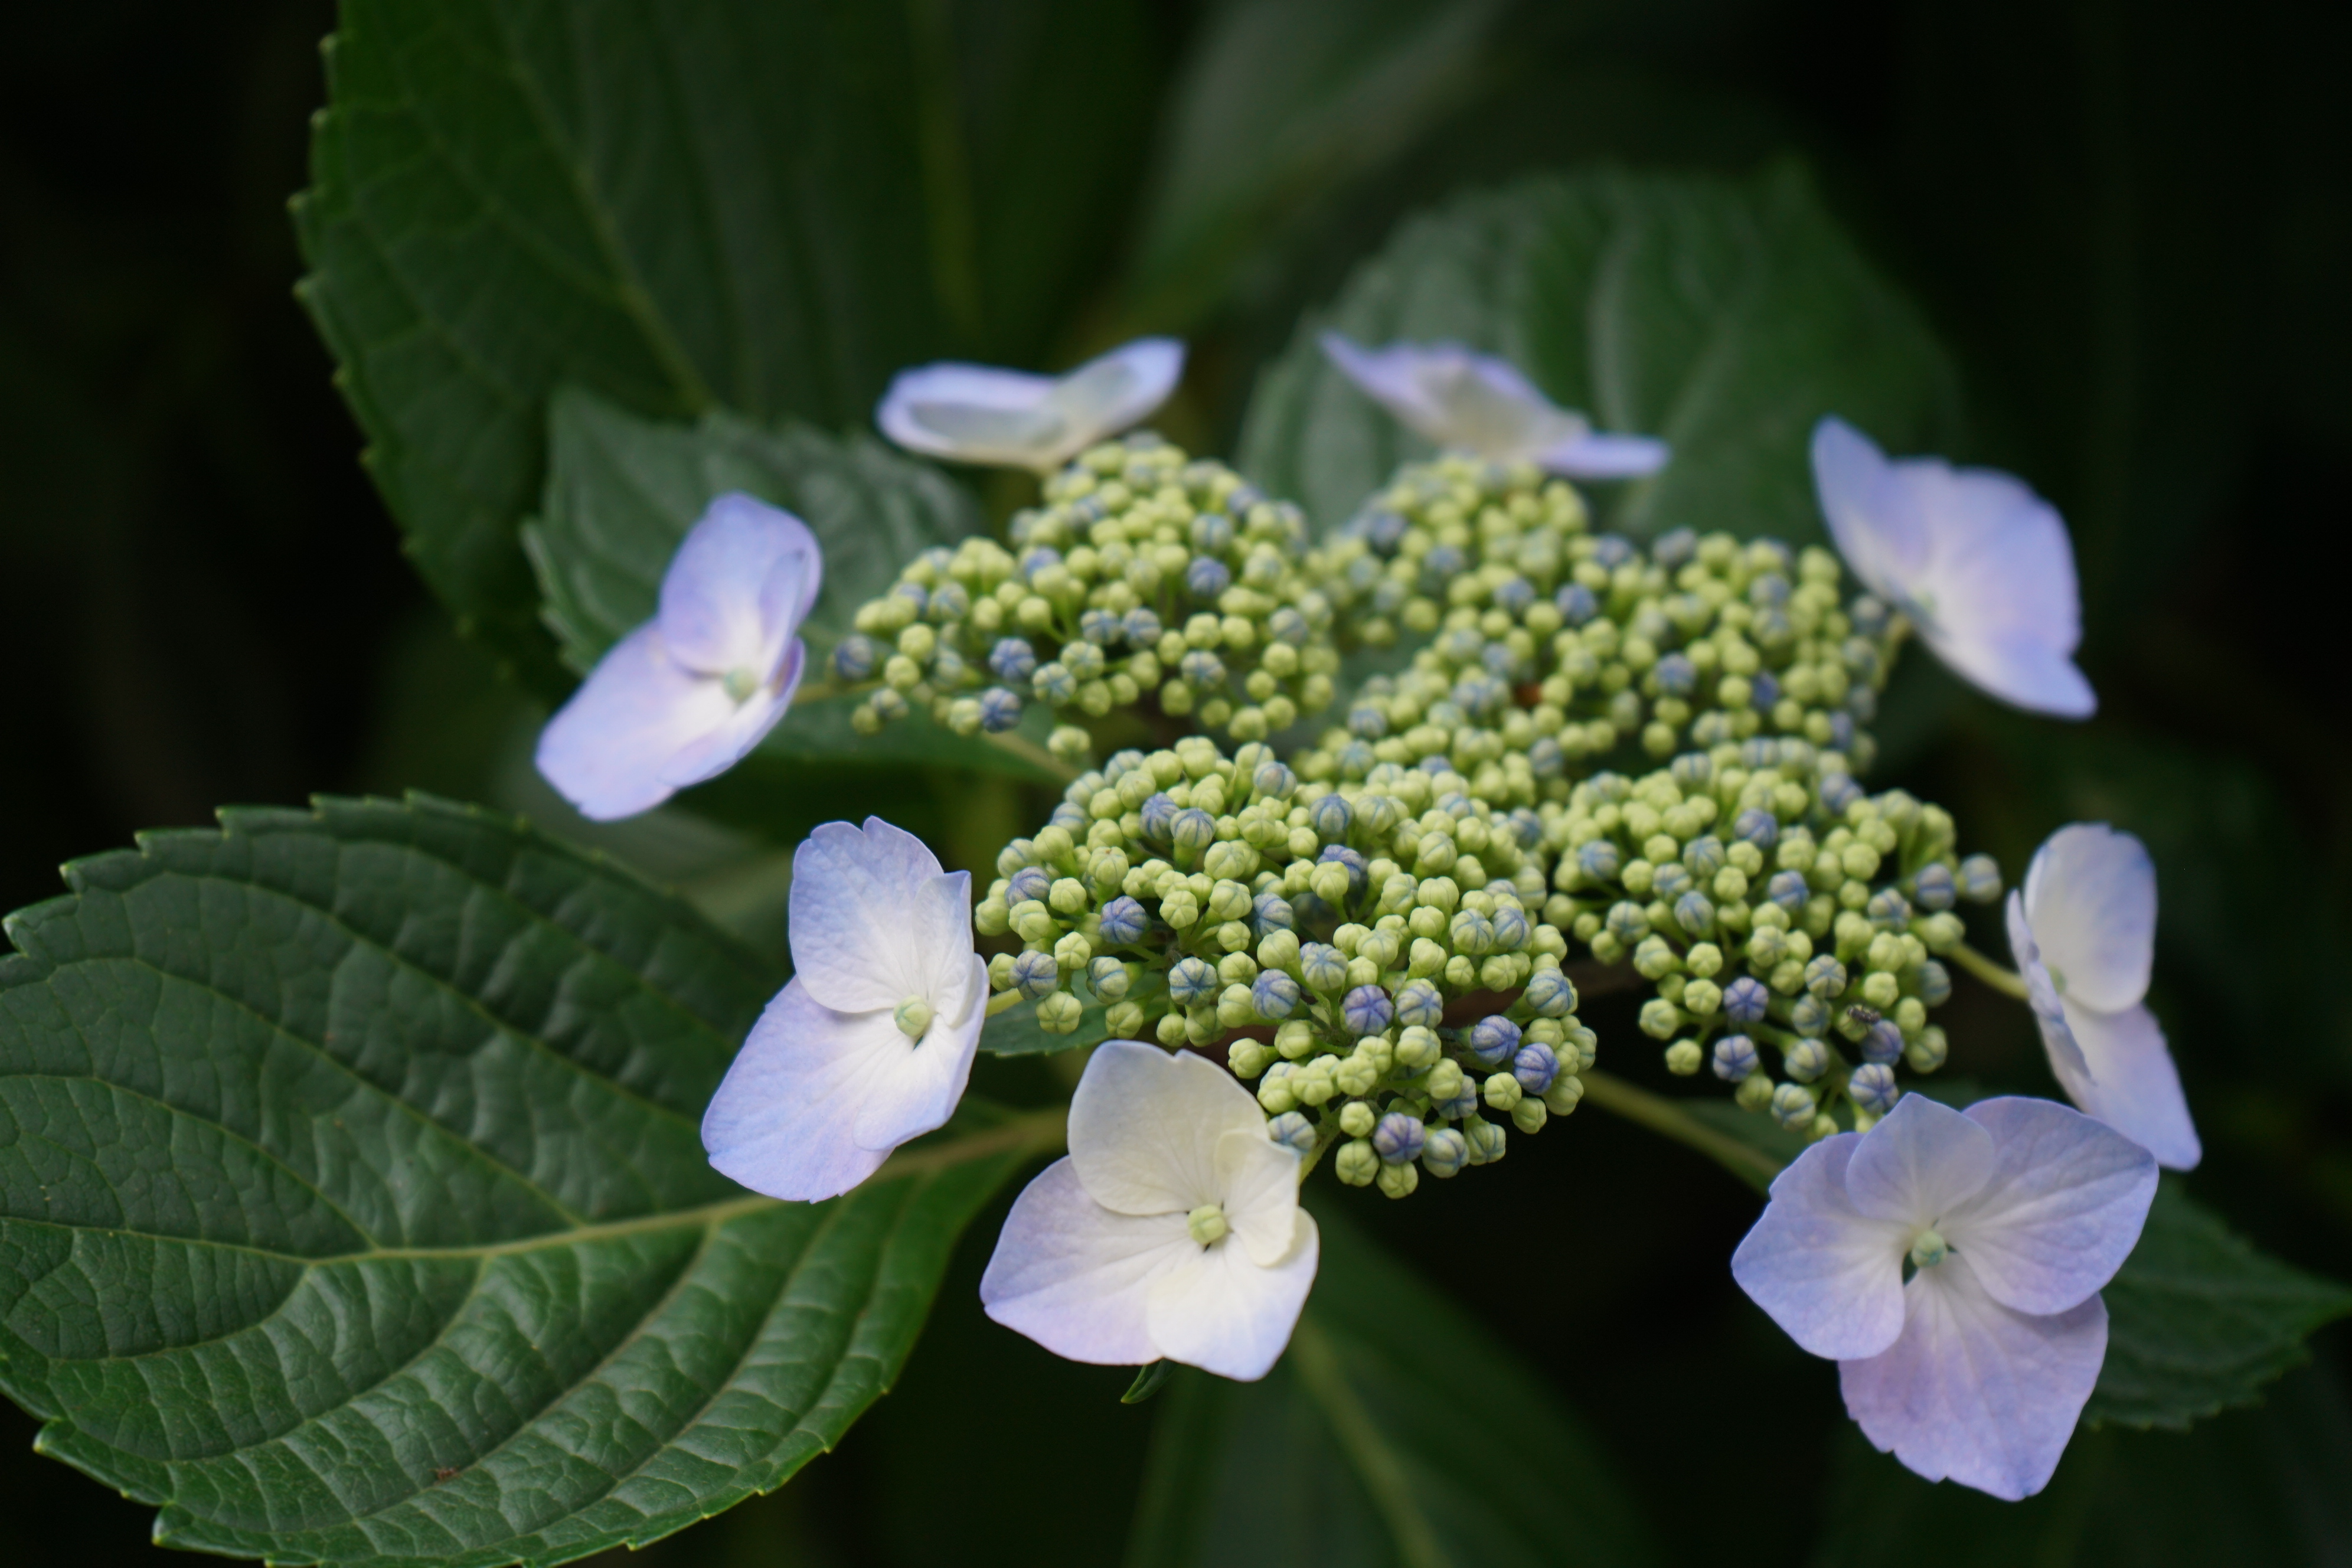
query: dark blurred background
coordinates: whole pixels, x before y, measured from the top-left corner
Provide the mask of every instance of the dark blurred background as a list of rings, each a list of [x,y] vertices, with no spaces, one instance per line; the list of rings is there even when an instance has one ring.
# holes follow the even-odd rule
[[[1918,297],[1965,372],[1973,451],[2027,478],[2068,516],[2081,561],[2097,721],[2075,730],[2023,721],[1965,695],[1915,655],[1889,707],[1885,776],[1947,803],[2011,873],[2060,822],[2102,816],[2143,835],[2158,855],[2164,900],[2157,991],[2210,1151],[2191,1189],[2266,1248],[2309,1269],[2352,1279],[2352,1031],[2341,1003],[2352,835],[2352,751],[2333,656],[2343,577],[2323,551],[2352,521],[2352,124],[2340,98],[2352,11],[2316,5],[1837,5],[1680,0],[1457,7],[1486,40],[1472,70],[1409,107],[1378,144],[1336,148],[1210,267],[1207,297],[1115,284],[1138,235],[1110,233],[1073,319],[1183,324],[1197,346],[1181,422],[1228,441],[1256,368],[1403,213],[1466,185],[1590,159],[1740,172],[1793,152],[1878,263]],[[11,666],[0,786],[0,909],[51,896],[58,863],[154,826],[206,824],[215,805],[417,785],[530,805],[515,757],[530,710],[453,636],[403,559],[316,336],[290,294],[300,269],[284,203],[305,181],[307,118],[321,100],[322,0],[219,7],[93,0],[18,13],[0,74],[0,603]],[[1807,1362],[1735,1293],[1721,1263],[1755,1205],[1712,1167],[1593,1113],[1478,1182],[1353,1205],[1499,1333],[1618,1458],[1674,1561],[1877,1562],[1866,1520],[1882,1472],[1844,1428],[1828,1368]],[[1113,1563],[1122,1552],[1153,1409],[1117,1405],[1123,1373],[1064,1365],[979,1317],[970,1244],[899,1391],[790,1488],[649,1552],[660,1563]],[[2206,1422],[2194,1435],[2086,1435],[2047,1502],[1992,1517],[1959,1507],[1937,1530],[1979,1531],[1984,1561],[2352,1562],[2346,1331],[2259,1408]],[[142,1559],[149,1512],[29,1452],[35,1423],[0,1404],[0,1562],[25,1568]],[[2044,1089],[2024,1013],[1965,990],[1955,1006],[1956,1071]],[[1145,85],[1178,83],[1218,8],[1164,3],[1148,16]],[[656,872],[704,879],[731,845],[686,828],[633,848]],[[1139,212],[1152,138],[1130,137]],[[958,0],[958,26],[984,31],[989,5]],[[2179,1472],[2194,1507],[2146,1479]],[[1604,1044],[1635,1032],[1601,1010]],[[1475,1421],[1475,1390],[1444,1418]]]

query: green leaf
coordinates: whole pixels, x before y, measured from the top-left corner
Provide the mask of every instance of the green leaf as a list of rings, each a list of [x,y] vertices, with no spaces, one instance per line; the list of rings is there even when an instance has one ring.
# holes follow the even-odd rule
[[[2256,1250],[2168,1179],[2160,1188],[2137,1247],[2103,1293],[2110,1318],[2107,1356],[2084,1420],[2128,1426],[2185,1428],[2193,1420],[2257,1398],[2262,1386],[2308,1358],[2305,1337],[2326,1322],[2352,1314],[2352,1289],[2303,1273]]]
[[[929,465],[899,455],[864,435],[840,440],[791,419],[767,429],[727,413],[711,413],[691,425],[644,420],[592,394],[569,387],[557,391],[551,410],[551,468],[541,515],[524,526],[524,542],[546,598],[543,614],[572,668],[585,671],[625,633],[655,615],[662,578],[680,540],[717,494],[738,489],[786,507],[805,520],[824,548],[825,582],[804,629],[811,644],[810,700],[798,702],[760,751],[790,763],[929,763],[1055,777],[1034,755],[947,731],[922,713],[864,737],[851,728],[856,699],[823,696],[825,651],[850,629],[856,606],[886,591],[902,567],[925,548],[954,542],[978,531],[979,516],[966,493]],[[1023,735],[1040,753],[1051,716],[1039,708]]]
[[[543,664],[526,567],[513,533],[540,487],[545,401],[559,384],[583,384],[648,416],[690,416],[721,405],[757,419],[789,412],[835,427],[862,423],[891,372],[943,346],[931,283],[922,151],[907,103],[915,69],[906,7],[821,0],[684,0],[657,6],[351,0],[327,48],[330,105],[314,124],[311,189],[297,203],[296,220],[310,273],[300,292],[339,365],[340,383],[370,441],[369,462],[422,573],[460,619]]]
[[[1484,69],[1488,35],[1506,8],[1500,0],[1370,0],[1340,7],[1313,0],[1237,0],[1216,9],[1190,54],[1174,88],[1130,288],[1139,317],[1182,324],[1200,321],[1222,304],[1240,272],[1270,246],[1308,230],[1334,195],[1389,163],[1473,92]]]
[[[709,1169],[698,1138],[702,1106],[779,978],[679,904],[614,868],[477,809],[419,799],[223,813],[223,832],[166,832],[67,868],[71,892],[8,921],[19,954],[0,959],[0,1386],[45,1422],[40,1447],[160,1510],[156,1538],[173,1546],[277,1560],[389,1564],[555,1563],[666,1534],[782,1481],[833,1443],[896,1376],[919,1328],[958,1230],[1045,1131],[974,1110],[976,1130],[825,1205],[784,1205],[746,1194]]]
[[[1317,1285],[1285,1358],[1263,1382],[1244,1385],[1203,1375],[1178,1376],[1163,1396],[1142,1503],[1129,1545],[1129,1568],[1181,1568],[1190,1564],[1433,1568],[1652,1563],[1656,1556],[1601,1447],[1542,1395],[1538,1374],[1328,1206],[1317,1208],[1322,1248]]]
[[[1269,491],[1296,499],[1327,530],[1348,519],[1400,464],[1431,450],[1327,363],[1316,336],[1334,328],[1367,343],[1455,339],[1513,361],[1561,405],[1586,411],[1601,428],[1664,437],[1675,454],[1662,473],[1603,497],[1603,523],[1643,537],[1683,526],[1802,542],[1821,537],[1807,452],[1811,428],[1822,413],[1838,412],[1899,452],[1950,448],[1958,426],[1956,376],[1914,306],[1869,265],[1798,170],[1783,165],[1745,181],[1599,171],[1538,178],[1460,200],[1405,225],[1380,255],[1360,267],[1329,310],[1303,323],[1288,350],[1263,376],[1244,418],[1239,467]]]

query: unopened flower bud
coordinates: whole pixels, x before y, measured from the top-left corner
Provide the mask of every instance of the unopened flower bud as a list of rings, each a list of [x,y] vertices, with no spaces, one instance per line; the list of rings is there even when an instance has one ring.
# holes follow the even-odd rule
[[[1053,953],[1031,949],[1014,956],[1013,969],[1013,985],[1024,996],[1032,999],[1042,998],[1055,988],[1059,980],[1058,967]]]
[[[1395,997],[1395,1019],[1402,1025],[1434,1028],[1443,1021],[1444,997],[1437,986],[1426,978],[1414,978],[1400,987]]]
[[[1400,1199],[1409,1195],[1418,1187],[1419,1169],[1412,1164],[1382,1164],[1376,1173],[1375,1183],[1383,1194],[1393,1199]]]
[[[1472,1055],[1483,1065],[1492,1067],[1500,1065],[1510,1059],[1518,1048],[1521,1038],[1520,1028],[1507,1017],[1494,1014],[1479,1020],[1469,1029],[1465,1042]]]
[[[1758,1071],[1760,1065],[1759,1054],[1752,1039],[1745,1035],[1731,1035],[1716,1041],[1713,1052],[1713,1070],[1719,1079],[1733,1082],[1742,1081]]]
[[[1315,1129],[1307,1118],[1294,1110],[1274,1117],[1268,1121],[1267,1131],[1271,1140],[1302,1156],[1313,1152],[1316,1140]]]
[[[1732,981],[1723,991],[1722,1009],[1727,1020],[1738,1025],[1754,1024],[1766,1017],[1769,1005],[1769,994],[1765,985],[1751,976],[1741,976]]]
[[[1770,1105],[1771,1114],[1788,1131],[1802,1132],[1809,1131],[1816,1113],[1816,1102],[1811,1090],[1797,1083],[1783,1083],[1775,1089]]]
[[[1335,844],[1346,837],[1352,825],[1354,814],[1348,802],[1338,794],[1322,795],[1310,808],[1309,825],[1324,844]]]
[[[1394,1019],[1393,1005],[1387,992],[1376,984],[1360,984],[1349,991],[1341,1004],[1341,1016],[1349,1032],[1359,1037],[1386,1030]]]
[[[1250,993],[1253,1007],[1259,1016],[1268,1020],[1286,1019],[1299,1003],[1301,994],[1299,985],[1290,975],[1277,969],[1268,969],[1259,973],[1251,987]]]
[[[1783,1068],[1789,1076],[1801,1083],[1809,1083],[1817,1079],[1828,1069],[1831,1059],[1828,1047],[1818,1039],[1803,1038],[1786,1047],[1783,1052]]]
[[[1905,1050],[1905,1060],[1916,1071],[1924,1074],[1934,1072],[1943,1066],[1948,1057],[1948,1044],[1945,1031],[1939,1026],[1931,1025],[1923,1029],[1917,1037],[1909,1042]]]
[[[1959,896],[1976,903],[1990,903],[1999,900],[2003,888],[1999,865],[1989,855],[1971,855],[1960,862],[1957,875]]]
[[[1695,1040],[1682,1039],[1675,1042],[1667,1047],[1664,1053],[1664,1063],[1669,1071],[1678,1076],[1692,1076],[1698,1071],[1705,1059],[1702,1050]]]
[[[1296,1060],[1309,1055],[1315,1047],[1316,1040],[1313,1026],[1307,1020],[1294,1018],[1276,1028],[1275,1042],[1276,1048],[1286,1058]]]
[[[1039,1000],[1036,1005],[1036,1017],[1040,1027],[1049,1033],[1062,1034],[1075,1031],[1082,1018],[1083,1005],[1073,994],[1066,990],[1055,990]]]
[[[1495,1126],[1474,1115],[1465,1119],[1458,1129],[1468,1143],[1470,1164],[1485,1164],[1501,1161],[1507,1151],[1507,1135],[1502,1128]]]
[[[1227,1064],[1236,1078],[1245,1079],[1255,1079],[1277,1058],[1271,1047],[1250,1038],[1241,1038],[1234,1041],[1227,1051]]]
[[[1904,1037],[1899,1027],[1892,1020],[1882,1019],[1869,1026],[1859,1043],[1859,1051],[1866,1063],[1889,1064],[1900,1058],[1904,1050]]]
[[[1427,1131],[1421,1158],[1422,1166],[1433,1176],[1445,1179],[1457,1173],[1469,1160],[1468,1142],[1461,1132],[1450,1128],[1436,1128]]]
[[[1399,1112],[1391,1112],[1381,1117],[1371,1135],[1373,1147],[1383,1162],[1395,1164],[1406,1163],[1420,1157],[1425,1146],[1426,1130],[1420,1119]]]
[[[1901,1091],[1891,1066],[1874,1061],[1855,1068],[1848,1081],[1848,1091],[1856,1105],[1876,1116],[1883,1116],[1892,1110]]]
[[[1170,996],[1181,1006],[1192,1006],[1209,1003],[1216,996],[1219,982],[1215,970],[1202,958],[1188,956],[1178,961],[1171,968],[1169,974]]]
[[[1542,1043],[1531,1042],[1521,1045],[1512,1058],[1512,1073],[1527,1094],[1540,1095],[1547,1091],[1559,1073],[1559,1060],[1552,1047]]]
[[[1371,1104],[1357,1099],[1342,1108],[1339,1120],[1341,1131],[1350,1138],[1361,1138],[1369,1136],[1374,1131],[1376,1114]]]
[[[1524,995],[1529,1008],[1541,1016],[1550,1018],[1565,1017],[1576,1008],[1578,999],[1574,986],[1564,972],[1554,969],[1538,969],[1528,978]]]
[[[1823,953],[1815,957],[1807,963],[1804,972],[1804,985],[1810,994],[1825,1001],[1833,1000],[1843,993],[1847,984],[1847,974],[1844,965],[1832,956]]]
[[[1335,991],[1346,983],[1347,958],[1337,949],[1322,942],[1308,942],[1302,947],[1299,957],[1300,977],[1308,989],[1322,992]]]
[[[1360,1186],[1370,1184],[1376,1177],[1380,1165],[1378,1155],[1369,1139],[1358,1138],[1339,1145],[1334,1157],[1334,1167],[1339,1179],[1346,1184]]]
[[[1513,1123],[1521,1132],[1529,1135],[1537,1133],[1548,1121],[1549,1113],[1545,1101],[1539,1098],[1529,1096],[1521,1099],[1512,1109],[1510,1113]]]

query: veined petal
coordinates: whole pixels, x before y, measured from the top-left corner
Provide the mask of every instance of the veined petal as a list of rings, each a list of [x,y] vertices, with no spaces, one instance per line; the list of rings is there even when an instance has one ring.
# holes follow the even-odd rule
[[[2117,1131],[2053,1100],[2005,1096],[1976,1103],[1960,1115],[1990,1134],[1999,1161],[1991,1178],[1972,1200],[1942,1215],[1939,1231],[1993,1299],[2018,1311],[2044,1315],[2071,1310],[2112,1279],[2136,1244],[2157,1186],[2157,1164],[2148,1152]]]
[[[814,534],[798,517],[739,491],[717,497],[684,538],[666,572],[660,592],[658,623],[670,655],[688,668],[716,678],[743,668],[764,684],[772,681],[806,605],[813,603],[822,577],[822,551]]]
[[[1297,1202],[1300,1158],[1287,1147],[1275,1143],[1260,1128],[1230,1130],[1218,1140],[1215,1155],[1218,1189],[1228,1226],[1253,1262],[1262,1267],[1272,1267],[1291,1252],[1303,1215]]]
[[[1163,1354],[1148,1329],[1149,1293],[1154,1279],[1187,1264],[1202,1250],[1188,1233],[1184,1215],[1134,1216],[1105,1209],[1087,1194],[1069,1158],[1053,1163],[1027,1186],[1013,1206],[980,1286],[988,1316],[1066,1359],[1098,1364],[1145,1364]]]
[[[1811,1146],[1775,1179],[1767,1208],[1735,1252],[1731,1268],[1738,1284],[1801,1347],[1816,1355],[1837,1358],[1874,1355],[1895,1342],[1904,1325],[1902,1260],[1916,1227],[1862,1214],[1848,1199],[1846,1182],[1852,1158],[1863,1138],[1846,1132]]]
[[[1268,1142],[1263,1112],[1253,1096],[1227,1073],[1201,1057],[1131,1041],[1112,1040],[1097,1048],[1072,1099],[1069,1125],[1070,1159],[1093,1199],[1122,1214],[1185,1214],[1205,1204],[1222,1201],[1218,1161],[1220,1142],[1229,1131],[1251,1132]]]
[[[540,771],[584,816],[607,821],[644,812],[667,799],[683,782],[674,776],[678,760],[736,723],[739,709],[717,680],[693,674],[670,658],[656,625],[648,621],[611,648],[541,734],[535,759]]]
[[[1153,1344],[1168,1358],[1239,1381],[1256,1381],[1268,1372],[1287,1345],[1319,1263],[1319,1233],[1311,1215],[1301,1209],[1292,1248],[1272,1266],[1260,1266],[1231,1236],[1155,1278],[1148,1288],[1147,1324]]]
[[[909,1140],[946,1123],[963,1094],[986,1016],[984,1007],[967,1004],[961,1014],[951,1019],[942,1008],[920,1041],[908,1041],[892,1019],[891,1026],[907,1048],[873,1080],[869,1093],[856,1113],[853,1137],[861,1147],[886,1152]],[[985,992],[986,963],[972,952],[966,957],[967,967],[979,973],[971,984]],[[969,984],[961,993],[969,999],[972,994]]]
[[[2022,888],[2024,913],[2043,962],[2061,996],[2101,1012],[2116,1013],[2134,1006],[2145,997],[2151,973],[2157,913],[2157,888],[2154,864],[2140,839],[2104,824],[2074,824],[2059,829],[2036,851]]]
[[[2028,992],[2028,1001],[2037,1021],[2053,1072],[2079,1104],[2093,1080],[2091,1069],[2074,1034],[2065,1011],[2026,917],[2021,890],[2012,889],[2005,907],[2006,924],[2013,958]]]
[[[1086,447],[1148,416],[1171,394],[1182,370],[1184,345],[1173,339],[1147,338],[1126,344],[1057,379],[971,364],[942,363],[905,372],[896,377],[877,410],[877,424],[893,441],[911,450],[962,462],[1051,469]]]
[[[1842,1386],[1849,1413],[1873,1444],[1928,1480],[1950,1479],[2011,1501],[2040,1491],[2052,1476],[2095,1384],[2106,1347],[2106,1313],[2096,1295],[2064,1313],[2035,1317],[2005,1307],[1985,1291],[1962,1254],[1955,1253],[1936,1268],[1920,1271],[1905,1290],[1908,1314],[1900,1338],[1881,1355],[1841,1363]]]
[[[2149,1152],[2161,1166],[2183,1171],[2195,1168],[2201,1159],[2201,1145],[2159,1022],[2144,1004],[2116,1013],[2099,1013],[2067,999],[2063,1004],[2070,1032],[2090,1070],[2077,1079],[2061,1072],[2061,1083],[2082,1110]]]
[[[2080,641],[2079,597],[2070,541],[2058,512],[2014,476],[1988,469],[1952,467],[1940,459],[1922,458],[1893,464],[1895,478],[1908,489],[1926,522],[1929,547],[1927,560],[1910,581],[1911,609],[1921,616],[1921,632],[1946,662],[1989,693],[2029,710],[2080,719],[2094,711],[2096,698],[2069,658]]]
[[[1051,460],[1057,464],[1087,447],[1150,416],[1171,395],[1182,374],[1185,347],[1178,339],[1154,337],[1136,340],[1080,366],[1056,382],[1046,404],[1066,422],[1069,434]]]
[[[1852,426],[1833,416],[1824,416],[1815,426],[1810,448],[1819,502],[1834,543],[1858,578],[1874,593],[1898,605],[1910,602],[1913,584],[1929,558],[1927,524],[1909,489],[1895,481],[1890,464],[1874,443]]]
[[[1533,460],[1547,470],[1571,477],[1597,479],[1642,478],[1655,472],[1667,463],[1671,450],[1666,442],[1654,437],[1591,432],[1538,453]]]
[[[1862,1139],[1846,1170],[1847,1196],[1858,1212],[1916,1228],[1927,1227],[1983,1191],[1997,1167],[1997,1152],[1990,1133],[1969,1118],[1923,1095],[1907,1095]]]
[[[769,1004],[706,1110],[701,1136],[714,1168],[747,1187],[783,1200],[819,1201],[852,1189],[878,1169],[890,1150],[863,1147],[853,1134],[860,1114],[874,1096],[884,1091],[910,1046],[887,1012],[845,1014],[824,1007],[796,978]]]
[[[892,1010],[909,996],[929,996],[950,961],[960,974],[973,950],[967,915],[961,933],[939,912],[937,895],[925,899],[926,889],[945,876],[936,858],[919,838],[877,817],[868,817],[861,829],[843,821],[820,825],[795,851],[789,900],[789,935],[797,975],[825,1005],[848,1011]],[[970,874],[957,873],[966,889]]]

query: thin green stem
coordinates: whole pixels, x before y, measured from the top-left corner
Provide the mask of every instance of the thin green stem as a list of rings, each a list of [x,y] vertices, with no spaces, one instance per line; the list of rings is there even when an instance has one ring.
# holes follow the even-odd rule
[[[1024,999],[1023,993],[1016,989],[1010,989],[992,994],[986,1006],[986,1016],[993,1017],[1008,1010]]]
[[[983,737],[988,742],[1028,762],[1065,783],[1073,781],[1079,776],[1080,769],[1056,757],[1033,741],[1014,731],[991,733],[983,732]]]
[[[1338,1355],[1318,1322],[1311,1317],[1303,1317],[1294,1331],[1289,1351],[1291,1363],[1322,1411],[1340,1446],[1365,1482],[1365,1489],[1395,1540],[1399,1560],[1408,1568],[1449,1568],[1450,1561],[1430,1520],[1422,1509],[1402,1462],[1344,1376]]]
[[[1584,1100],[1702,1152],[1758,1190],[1767,1190],[1782,1167],[1771,1155],[1703,1123],[1669,1100],[1602,1071],[1589,1069],[1580,1075],[1585,1089]]]
[[[1963,942],[1956,945],[1946,954],[1979,981],[2017,1000],[2030,1002],[2030,994],[2024,982],[2019,974]]]

